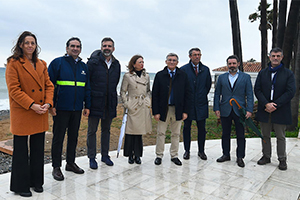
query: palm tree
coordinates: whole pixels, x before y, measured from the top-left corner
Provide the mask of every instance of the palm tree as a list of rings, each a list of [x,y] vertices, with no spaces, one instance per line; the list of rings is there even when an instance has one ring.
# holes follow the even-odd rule
[[[267,4],[266,0],[261,0],[261,22],[260,26],[261,34],[261,63],[262,69],[266,67],[267,65],[267,48],[268,44],[267,33],[267,13],[266,15]]]
[[[240,63],[239,70],[244,71],[243,68],[242,49],[241,39],[240,32],[239,16],[238,12],[237,1],[235,0],[229,0],[230,12],[231,22],[232,34],[233,46],[234,54],[238,56],[240,60]]]
[[[277,47],[277,27],[278,29],[277,25],[277,21],[278,9],[278,0],[273,0],[273,9],[272,16],[273,14],[272,19],[273,23],[272,36],[272,48]]]
[[[283,44],[285,30],[286,24],[286,20],[287,4],[287,0],[280,0],[279,7],[279,20],[277,34],[277,47],[278,47],[282,48]]]

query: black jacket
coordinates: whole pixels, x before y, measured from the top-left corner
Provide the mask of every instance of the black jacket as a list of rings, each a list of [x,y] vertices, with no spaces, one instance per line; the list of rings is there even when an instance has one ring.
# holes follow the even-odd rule
[[[163,70],[158,72],[155,77],[154,80],[152,92],[152,115],[160,114],[160,121],[166,121],[168,106],[170,79],[167,67],[166,66]],[[174,98],[175,110],[176,120],[182,120],[182,113],[189,113],[189,103],[191,91],[190,88],[187,74],[181,70],[177,66],[174,80],[172,83]]]
[[[270,102],[273,102],[277,104],[277,110],[271,113],[271,123],[280,124],[285,124],[287,125],[292,123],[291,108],[291,100],[294,96],[295,92],[295,79],[292,71],[282,66],[277,72],[277,76],[275,85],[274,90],[273,101],[270,100],[272,83],[271,80],[271,73],[268,68],[268,67],[260,71],[256,80],[254,89],[255,95],[258,100],[258,111],[256,115],[256,120],[267,123],[269,119],[269,113],[265,111],[265,105]]]
[[[90,116],[98,117],[101,118],[105,117],[105,108],[108,108],[109,115],[110,119],[116,117],[116,108],[118,103],[117,96],[117,87],[120,77],[121,68],[119,61],[112,56],[112,63],[109,70],[105,62],[105,58],[100,50],[95,50],[91,55],[87,63],[88,68],[90,77],[91,95],[91,101]]]

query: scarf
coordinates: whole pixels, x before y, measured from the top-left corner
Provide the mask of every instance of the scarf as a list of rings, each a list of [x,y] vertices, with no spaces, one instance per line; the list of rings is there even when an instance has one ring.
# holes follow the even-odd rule
[[[282,63],[279,65],[273,68],[271,67],[271,63],[269,63],[269,70],[271,73],[275,73],[275,74],[272,80],[272,90],[274,90],[274,88],[276,81],[277,75],[277,71],[284,65]]]

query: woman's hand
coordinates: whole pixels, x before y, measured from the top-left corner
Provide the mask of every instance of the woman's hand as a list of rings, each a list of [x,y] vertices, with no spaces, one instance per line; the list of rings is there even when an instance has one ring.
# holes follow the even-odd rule
[[[36,112],[38,114],[45,114],[48,110],[49,106],[50,108],[49,104],[45,104],[42,106],[38,104],[36,104],[34,103],[30,108]]]

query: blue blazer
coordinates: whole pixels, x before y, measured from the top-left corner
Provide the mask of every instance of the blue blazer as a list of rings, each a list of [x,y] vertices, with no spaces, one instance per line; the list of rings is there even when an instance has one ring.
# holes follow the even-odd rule
[[[220,112],[221,117],[228,117],[233,109],[236,115],[240,116],[238,109],[238,107],[233,101],[233,108],[229,103],[230,99],[233,98],[237,100],[241,107],[248,111],[252,113],[253,111],[254,102],[252,86],[250,75],[247,74],[240,71],[239,70],[239,75],[232,90],[228,77],[229,76],[229,72],[227,72],[219,76],[216,86],[215,90],[214,99],[214,103],[213,110],[215,111],[219,110]]]

